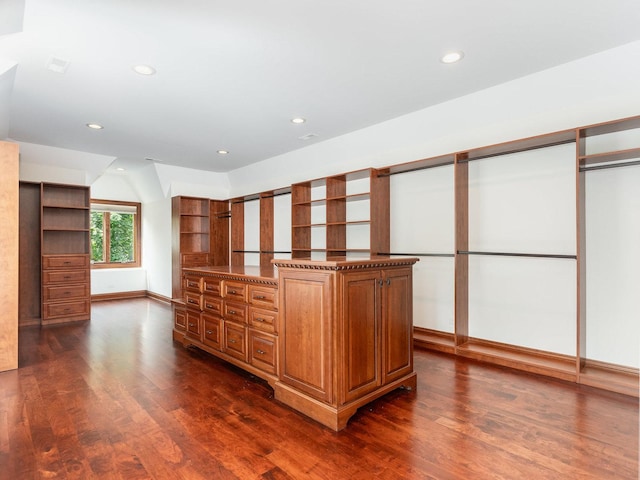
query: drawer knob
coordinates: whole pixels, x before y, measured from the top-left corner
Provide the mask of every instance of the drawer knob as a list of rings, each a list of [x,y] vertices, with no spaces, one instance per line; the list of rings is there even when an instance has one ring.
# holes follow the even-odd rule
[[[237,293],[236,290],[229,290],[230,295],[231,294],[235,294]]]
[[[265,319],[263,318],[258,317],[257,316],[256,321],[261,322],[265,322]]]
[[[255,298],[259,300],[263,300],[266,299],[266,296],[262,295],[257,295]]]
[[[257,352],[258,354],[263,355],[266,353],[266,352],[260,349],[258,349]]]
[[[211,304],[206,304],[206,307],[209,308],[213,308],[213,305]]]
[[[212,335],[213,333],[213,331],[211,330],[207,330],[206,333],[208,335]]]
[[[236,341],[235,339],[229,339],[228,341],[233,344],[237,342]]]
[[[231,315],[235,315],[237,312],[233,310],[229,310],[228,313]]]
[[[188,302],[192,304],[197,304],[198,302],[192,299],[189,299]]]

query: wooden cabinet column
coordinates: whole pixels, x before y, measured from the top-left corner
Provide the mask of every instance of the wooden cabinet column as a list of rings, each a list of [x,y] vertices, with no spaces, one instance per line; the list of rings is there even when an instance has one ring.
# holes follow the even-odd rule
[[[0,202],[3,212],[2,228],[0,230],[0,303],[3,307],[0,311],[0,372],[18,368],[18,294],[19,242],[18,238],[19,226],[19,202],[18,145],[0,141],[0,169],[2,173],[0,177]]]

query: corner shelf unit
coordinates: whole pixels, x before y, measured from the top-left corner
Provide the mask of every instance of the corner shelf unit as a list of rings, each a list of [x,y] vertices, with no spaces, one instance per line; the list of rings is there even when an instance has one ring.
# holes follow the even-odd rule
[[[210,261],[210,200],[205,198],[182,196],[172,197],[172,299],[182,299],[182,291],[181,276],[182,268],[209,265]]]
[[[292,258],[297,259],[309,258],[354,257],[361,255],[375,255],[389,250],[389,177],[374,169],[365,169],[358,171],[299,183],[292,185]]]

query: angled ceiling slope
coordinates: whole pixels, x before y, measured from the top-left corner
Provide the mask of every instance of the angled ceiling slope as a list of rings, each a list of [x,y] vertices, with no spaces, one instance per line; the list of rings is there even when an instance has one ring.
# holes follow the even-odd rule
[[[18,63],[11,91],[9,137],[19,141],[117,157],[113,165],[155,162],[223,173],[498,84],[640,39],[640,3],[636,0],[541,0],[534,2],[450,0],[412,0],[399,3],[380,0],[364,2],[284,0],[278,2],[203,0],[173,1],[29,0],[8,2],[15,7],[7,13],[15,20],[7,28],[14,33],[24,5],[24,31],[0,36],[0,58]],[[443,64],[439,58],[451,49],[464,51],[464,58],[456,64]],[[153,66],[154,75],[141,75],[132,70],[135,65]],[[102,130],[87,129],[88,122],[102,124]],[[291,123],[293,117],[306,118],[305,123]],[[48,69],[51,64],[67,68]]]

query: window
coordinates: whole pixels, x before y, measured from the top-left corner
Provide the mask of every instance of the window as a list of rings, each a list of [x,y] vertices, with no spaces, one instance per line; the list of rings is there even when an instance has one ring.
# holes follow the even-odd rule
[[[140,203],[91,199],[91,208],[90,236],[91,242],[91,262],[93,268],[140,267]]]

